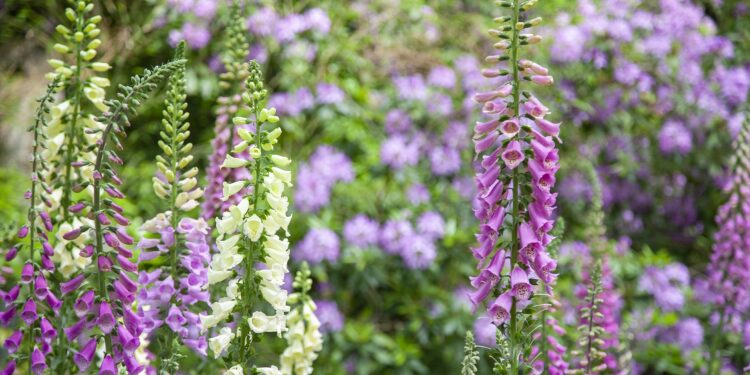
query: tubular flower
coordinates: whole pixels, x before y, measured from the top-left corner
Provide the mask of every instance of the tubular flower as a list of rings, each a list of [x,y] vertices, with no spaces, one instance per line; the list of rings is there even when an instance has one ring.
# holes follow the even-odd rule
[[[476,124],[474,135],[475,151],[481,156],[476,177],[478,204],[474,213],[481,223],[477,236],[478,244],[472,251],[479,262],[480,273],[470,281],[476,290],[469,296],[476,310],[490,295],[498,297],[488,304],[487,312],[491,321],[498,326],[508,325],[507,334],[511,348],[520,344],[521,330],[519,314],[534,296],[534,289],[528,280],[534,277],[549,285],[554,279],[555,263],[545,251],[553,237],[549,233],[554,224],[553,215],[557,194],[552,192],[558,167],[558,151],[555,143],[559,133],[559,123],[553,126],[544,118],[550,113],[537,97],[520,87],[524,83],[548,86],[553,82],[546,69],[533,62],[520,59],[521,47],[531,44],[539,36],[521,32],[539,24],[540,19],[521,21],[537,1],[514,0],[501,4],[514,10],[511,15],[495,19],[501,25],[489,34],[502,40],[496,45],[501,55],[487,57],[487,61],[497,65],[481,72],[496,85],[496,89],[476,94],[473,99],[482,105],[487,120]],[[517,373],[521,356],[509,359],[510,373]],[[511,233],[510,240],[501,236],[506,230]]]
[[[140,320],[131,309],[139,285],[133,280],[139,265],[132,260],[133,254],[129,247],[135,242],[125,229],[129,221],[122,215],[122,208],[112,200],[125,198],[117,187],[120,181],[111,161],[119,158],[113,149],[121,148],[120,137],[126,134],[128,112],[134,111],[161,79],[183,65],[184,61],[176,60],[152,69],[145,70],[143,74],[132,78],[130,86],[121,86],[118,99],[104,101],[110,110],[98,119],[105,127],[96,143],[95,152],[96,156],[91,177],[87,183],[92,191],[93,199],[79,203],[84,207],[78,212],[82,216],[92,218],[92,224],[74,228],[63,236],[76,239],[87,235],[86,242],[82,243],[84,255],[91,258],[92,262],[81,272],[74,273],[68,284],[69,298],[75,301],[73,311],[77,316],[76,322],[64,329],[71,347],[78,347],[79,366],[87,365],[90,359],[86,338],[90,337],[98,343],[103,341],[105,360],[100,366],[100,374],[110,367],[115,374],[119,365],[131,373],[137,373],[143,369],[134,358],[134,351],[139,345],[139,337],[142,329]]]
[[[312,284],[309,268],[304,262],[301,269],[296,276],[292,286],[298,291],[289,296],[290,305],[296,305],[289,314],[287,320],[288,330],[284,335],[287,342],[287,347],[281,355],[280,360],[280,370],[283,375],[307,375],[313,373],[313,363],[322,348],[323,340],[320,330],[321,324],[315,313],[316,305],[308,294]]]
[[[267,332],[275,332],[279,335],[286,330],[287,293],[282,287],[290,254],[287,229],[292,216],[287,216],[289,202],[284,193],[286,187],[291,187],[291,173],[282,167],[289,164],[285,157],[271,153],[281,134],[281,128],[274,125],[279,121],[273,108],[264,108],[263,103],[267,96],[259,64],[251,61],[245,91],[242,97],[246,107],[241,109],[243,116],[234,117],[233,122],[240,124],[254,123],[254,133],[241,129],[237,132],[241,141],[234,149],[232,157],[243,161],[235,169],[249,170],[250,177],[243,182],[249,187],[250,195],[243,195],[237,204],[233,204],[216,219],[216,229],[219,235],[215,245],[219,251],[213,254],[208,271],[208,283],[212,285],[221,283],[226,293],[211,304],[212,313],[200,317],[204,331],[227,321],[234,321],[237,325],[231,332],[231,337],[221,332],[209,340],[209,345],[216,348],[214,355],[221,358],[227,345],[235,348],[229,353],[234,353],[227,363],[236,363],[243,368],[250,366],[249,356],[252,335]],[[274,313],[270,316],[259,310],[252,301],[256,298],[266,301]],[[211,339],[218,344],[212,346]],[[222,293],[217,293],[212,297],[217,297]]]
[[[750,312],[750,248],[746,245],[750,240],[750,151],[747,146],[750,142],[750,121],[745,120],[736,142],[733,164],[733,176],[728,188],[729,199],[718,211],[716,218],[719,230],[714,234],[714,243],[705,288],[707,292],[702,296],[704,302],[712,304],[717,310],[718,331],[731,330],[733,325],[729,322],[739,321]],[[718,365],[717,356],[719,335],[711,346],[708,374],[712,374]]]
[[[181,67],[170,76],[166,100],[161,138],[158,144],[165,154],[157,156],[157,165],[162,178],[153,177],[155,195],[169,202],[169,210],[144,223],[141,229],[145,234],[137,246],[141,251],[139,260],[143,262],[162,256],[166,264],[166,268],[140,272],[139,281],[142,286],[137,296],[139,318],[142,322],[144,334],[153,342],[152,336],[160,334],[166,337],[163,344],[155,348],[160,368],[163,372],[173,372],[179,369],[178,357],[179,351],[174,348],[177,339],[186,346],[201,354],[206,356],[207,340],[201,333],[198,312],[202,312],[209,301],[207,265],[210,259],[209,237],[211,232],[204,220],[185,217],[184,213],[192,210],[199,205],[198,200],[203,190],[196,188],[198,168],[190,168],[192,143],[184,143],[190,134],[185,90],[185,68]],[[185,43],[179,43],[175,58],[180,59],[184,56]]]
[[[594,374],[609,371],[618,372],[618,364],[613,352],[617,350],[619,345],[620,325],[619,319],[622,302],[615,286],[615,280],[609,265],[609,258],[613,247],[607,242],[605,225],[603,221],[604,215],[602,208],[602,192],[599,176],[591,163],[583,161],[582,166],[591,184],[592,190],[592,197],[587,220],[585,237],[590,239],[590,246],[584,248],[589,249],[588,254],[583,254],[583,279],[576,291],[576,297],[581,301],[578,310],[581,335],[578,340],[580,349],[573,352],[578,360],[572,373]]]
[[[55,320],[60,308],[60,302],[50,289],[47,278],[54,269],[54,265],[50,259],[53,249],[49,242],[49,234],[54,228],[48,212],[51,189],[41,177],[48,169],[47,163],[41,155],[46,145],[49,105],[59,87],[59,78],[48,85],[46,93],[40,100],[34,123],[30,130],[33,134],[31,189],[24,195],[29,201],[27,224],[19,229],[16,236],[19,241],[14,247],[15,251],[5,261],[10,261],[21,251],[28,250],[29,254],[28,260],[22,268],[20,276],[21,284],[13,286],[6,292],[1,291],[3,307],[0,317],[0,325],[7,327],[13,322],[23,323],[4,341],[4,347],[9,353],[4,373],[13,373],[17,362],[29,359],[29,370],[35,374],[42,374],[47,367],[45,355],[51,351],[51,341],[57,337],[57,332],[48,319]],[[44,354],[40,351],[39,346],[45,350]],[[15,319],[16,315],[20,317],[20,321]]]
[[[97,139],[96,133],[104,129],[104,125],[97,116],[110,109],[105,99],[105,90],[110,84],[109,80],[100,75],[110,69],[109,64],[96,61],[97,51],[102,42],[99,38],[101,31],[97,25],[103,20],[101,16],[91,14],[95,4],[90,0],[72,2],[72,6],[65,9],[66,23],[58,25],[56,30],[61,40],[53,48],[62,58],[47,61],[55,71],[48,76],[59,78],[64,87],[62,101],[52,108],[49,132],[50,137],[49,146],[44,155],[53,165],[55,173],[46,177],[54,186],[54,204],[52,208],[63,223],[69,223],[75,210],[72,195],[75,187],[85,183],[94,173],[93,166],[96,156],[91,147]],[[57,250],[64,250],[69,253],[76,247],[60,246]],[[76,168],[76,164],[85,161],[85,165]]]
[[[215,137],[212,141],[212,148],[213,152],[210,156],[206,174],[205,198],[201,208],[201,217],[207,221],[214,217],[219,212],[226,212],[231,204],[237,204],[243,195],[247,193],[248,189],[237,191],[225,197],[223,193],[225,183],[234,183],[246,180],[250,177],[248,170],[237,165],[229,165],[228,161],[236,159],[231,157],[233,150],[244,142],[239,135],[239,131],[253,131],[248,124],[235,124],[233,119],[243,104],[241,93],[248,70],[247,57],[249,53],[249,45],[246,39],[246,31],[243,19],[240,15],[239,6],[233,6],[232,22],[228,27],[228,39],[225,47],[228,52],[224,59],[224,63],[226,70],[221,76],[220,87],[225,92],[217,100],[218,106],[216,112]],[[249,155],[245,152],[238,153],[245,159]]]

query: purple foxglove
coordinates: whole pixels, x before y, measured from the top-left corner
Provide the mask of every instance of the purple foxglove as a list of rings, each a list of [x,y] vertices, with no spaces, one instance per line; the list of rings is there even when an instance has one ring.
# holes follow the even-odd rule
[[[108,334],[114,329],[115,325],[115,318],[113,314],[110,306],[108,302],[102,301],[99,306],[97,322],[97,325],[101,328],[103,332]]]
[[[511,141],[502,153],[502,158],[505,163],[506,167],[512,170],[519,166],[525,159],[524,154],[518,141]]]
[[[69,327],[64,328],[64,332],[69,341],[74,341],[79,337],[86,327],[87,322],[86,318],[82,318],[77,322]]]
[[[532,292],[532,287],[528,279],[527,273],[523,269],[519,267],[515,267],[511,273],[510,277],[511,285],[511,293],[517,300],[524,301],[528,300],[531,296]]]
[[[26,263],[23,268],[21,274],[21,279],[22,283],[29,283],[33,280],[34,274],[34,268],[33,264],[29,263]]]
[[[3,296],[3,300],[8,304],[14,302],[15,302],[19,295],[20,291],[20,286],[16,285],[9,291]]]
[[[14,354],[21,344],[23,338],[23,334],[19,329],[13,333],[5,340],[4,345],[9,354]]]
[[[47,368],[46,360],[42,352],[35,346],[31,354],[31,371],[36,375],[42,375]]]
[[[74,310],[76,314],[79,318],[84,316],[90,312],[94,302],[95,294],[93,290],[88,290],[79,297],[74,304]]]
[[[122,325],[118,325],[116,330],[118,339],[122,347],[123,351],[129,355],[132,355],[139,346],[140,342],[138,337],[134,337],[130,331],[126,327]]]
[[[477,192],[474,211],[476,217],[480,222],[476,237],[478,245],[470,249],[479,262],[480,275],[471,279],[475,291],[469,296],[476,309],[489,295],[499,295],[487,308],[487,315],[496,326],[505,326],[504,332],[514,353],[531,353],[533,349],[516,340],[525,334],[516,321],[523,313],[525,321],[538,318],[523,309],[531,300],[549,293],[536,293],[535,288],[541,287],[529,282],[530,277],[542,277],[552,282],[555,263],[548,260],[546,249],[552,238],[549,234],[554,225],[553,212],[557,195],[551,191],[556,181],[559,159],[555,141],[559,134],[560,125],[544,119],[551,111],[523,85],[535,84],[546,86],[555,83],[548,69],[532,61],[520,58],[521,50],[539,41],[539,37],[524,32],[540,23],[538,18],[528,20],[528,12],[537,2],[514,0],[509,2],[512,13],[495,20],[503,26],[490,30],[490,34],[503,39],[494,46],[498,51],[484,60],[493,65],[481,74],[493,79],[492,85],[499,84],[503,92],[491,91],[479,94],[473,98],[482,104],[482,113],[485,118],[476,124],[474,137],[477,156],[476,173]],[[520,354],[507,358],[511,369],[520,369],[523,359]],[[487,132],[501,134],[498,140],[484,142],[489,136]],[[490,269],[496,270],[503,275],[486,272]],[[551,290],[551,284],[547,283],[546,288]],[[537,367],[536,363],[525,364]],[[542,276],[531,274],[541,272]]]
[[[509,318],[512,305],[513,301],[510,291],[507,291],[502,294],[489,306],[488,311],[488,315],[495,325],[499,326],[506,322]]]
[[[85,279],[85,275],[81,274],[66,282],[60,283],[60,289],[63,296],[78,289]]]
[[[36,321],[38,317],[36,304],[33,299],[29,298],[25,303],[21,315],[22,320],[28,325],[30,325]]]
[[[80,372],[85,372],[89,367],[94,356],[96,349],[97,343],[97,339],[94,338],[87,341],[87,342],[80,351],[75,353],[73,359]]]
[[[51,340],[57,337],[57,332],[56,330],[48,320],[44,317],[42,317],[40,321],[40,325],[42,336],[45,340]]]
[[[106,355],[106,356],[103,360],[98,373],[100,375],[117,375],[118,373],[116,369],[115,363],[111,355]]]

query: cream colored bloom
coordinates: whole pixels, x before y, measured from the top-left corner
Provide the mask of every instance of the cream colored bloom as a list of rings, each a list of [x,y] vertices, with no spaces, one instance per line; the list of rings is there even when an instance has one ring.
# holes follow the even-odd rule
[[[223,182],[223,195],[222,200],[226,201],[228,199],[233,195],[237,193],[245,187],[245,181],[236,181],[238,182],[231,183]]]
[[[253,214],[251,217],[247,218],[244,222],[244,233],[251,241],[256,242],[260,239],[264,229],[263,224],[261,220],[257,215]]]
[[[224,327],[217,336],[209,339],[209,346],[214,353],[215,357],[217,358],[221,357],[233,338],[234,338],[234,334],[229,327]]]

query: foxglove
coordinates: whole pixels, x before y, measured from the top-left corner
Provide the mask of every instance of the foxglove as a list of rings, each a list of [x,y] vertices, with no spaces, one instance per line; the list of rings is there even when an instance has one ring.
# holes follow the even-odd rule
[[[235,124],[232,120],[242,105],[241,90],[248,73],[247,57],[249,53],[249,45],[246,39],[245,21],[241,16],[239,6],[236,2],[232,8],[231,22],[228,27],[226,47],[227,53],[223,61],[227,72],[221,74],[220,88],[225,92],[217,100],[218,107],[216,111],[215,137],[211,143],[213,152],[210,156],[206,174],[205,198],[201,208],[201,217],[205,220],[211,220],[217,213],[226,211],[231,204],[236,204],[242,196],[238,190],[227,199],[223,197],[224,183],[236,183],[248,179],[250,176],[245,168],[235,168],[224,165],[225,161],[237,144],[242,142],[238,134],[239,129],[250,130],[242,124]],[[241,155],[247,156],[246,152]]]
[[[99,138],[95,143],[94,152],[96,156],[91,177],[85,184],[91,189],[93,198],[76,203],[83,207],[78,213],[91,218],[92,224],[72,229],[62,236],[76,238],[88,234],[84,249],[92,261],[83,271],[70,279],[70,293],[65,297],[73,301],[78,320],[64,330],[71,347],[78,347],[77,364],[80,368],[90,366],[88,347],[90,340],[103,341],[105,359],[100,366],[100,373],[110,368],[113,374],[117,365],[122,365],[131,373],[137,373],[143,369],[134,358],[134,351],[139,345],[139,336],[142,329],[140,319],[131,309],[139,285],[132,279],[138,268],[137,263],[132,261],[132,252],[128,247],[135,241],[126,231],[128,221],[123,215],[123,209],[113,200],[125,198],[118,188],[120,180],[113,166],[120,160],[115,151],[122,148],[120,137],[124,136],[128,120],[128,112],[133,113],[140,103],[148,98],[148,94],[164,76],[168,75],[184,64],[184,60],[176,60],[152,69],[146,69],[142,75],[132,77],[130,86],[121,86],[117,99],[104,101],[109,109],[97,120],[106,126],[97,134]],[[79,167],[89,164],[83,162]]]
[[[589,241],[589,255],[584,258],[583,281],[576,291],[576,295],[581,302],[578,308],[580,325],[579,329],[580,335],[577,342],[580,348],[572,352],[577,359],[574,368],[568,373],[579,374],[594,374],[606,372],[618,373],[618,363],[613,353],[619,347],[619,318],[621,306],[621,299],[615,287],[615,281],[609,265],[609,259],[612,246],[607,242],[602,205],[602,191],[599,177],[593,165],[589,162],[582,162],[581,167],[591,183],[592,196],[586,226],[585,236]]]
[[[536,1],[499,1],[500,6],[512,9],[512,15],[497,18],[498,29],[490,29],[490,35],[499,40],[494,46],[498,53],[487,57],[486,61],[494,64],[493,68],[482,70],[482,75],[493,80],[497,87],[492,90],[476,94],[474,100],[483,105],[482,111],[488,120],[476,123],[474,139],[475,152],[482,155],[476,178],[478,206],[474,213],[481,223],[477,238],[479,245],[471,250],[479,262],[480,273],[470,281],[476,289],[470,298],[476,308],[492,295],[486,311],[495,325],[503,328],[510,344],[509,373],[518,374],[527,347],[521,343],[526,318],[532,318],[521,313],[529,303],[535,292],[528,281],[532,277],[549,284],[554,278],[555,261],[550,258],[545,249],[552,239],[548,233],[555,224],[552,215],[556,201],[556,193],[551,193],[558,167],[558,153],[555,140],[559,134],[559,125],[545,119],[550,111],[530,92],[522,90],[521,84],[528,83],[546,86],[554,82],[546,68],[520,57],[521,47],[539,42],[541,37],[524,31],[541,23],[540,17],[523,21]],[[510,239],[502,235],[507,229]]]
[[[231,322],[235,323],[233,329],[225,326],[215,335],[209,339],[209,346],[217,358],[228,355],[227,363],[234,363],[242,369],[251,369],[250,355],[253,335],[265,332],[275,332],[279,335],[286,330],[287,294],[282,288],[289,258],[289,245],[286,235],[291,216],[287,216],[289,202],[283,191],[291,185],[291,172],[286,169],[291,161],[287,158],[272,152],[282,133],[281,128],[275,125],[279,120],[273,108],[265,108],[263,104],[267,96],[260,66],[252,60],[247,75],[246,92],[241,95],[244,106],[232,122],[241,125],[250,124],[253,132],[240,128],[237,132],[240,141],[227,156],[223,164],[224,168],[248,171],[248,179],[224,184],[223,199],[227,200],[239,192],[250,190],[250,194],[242,196],[237,204],[233,204],[216,219],[215,224],[219,236],[216,242],[218,252],[213,254],[208,271],[208,284],[213,285],[220,284],[225,292],[212,295],[211,314],[200,316],[202,328],[206,330]],[[266,302],[274,314],[268,315],[252,302],[257,298]]]
[[[20,317],[21,324],[3,343],[10,356],[5,366],[7,372],[12,373],[18,362],[29,360],[29,371],[35,374],[42,374],[48,366],[44,355],[51,351],[51,341],[57,337],[57,331],[49,319],[56,322],[60,306],[60,302],[47,283],[47,278],[55,268],[50,259],[53,249],[49,242],[49,234],[54,228],[49,213],[51,188],[45,181],[44,176],[48,168],[48,163],[42,155],[48,143],[46,132],[48,124],[49,105],[60,85],[59,76],[48,85],[46,93],[40,100],[34,123],[30,130],[33,134],[31,189],[24,196],[29,199],[27,223],[19,229],[16,236],[19,241],[15,247],[15,252],[5,260],[10,261],[21,251],[28,249],[29,259],[22,268],[20,278],[21,284],[13,287],[6,293],[2,293],[4,306],[0,321],[1,326],[8,326],[19,321],[15,318]]]
[[[143,324],[143,333],[154,343],[153,337],[160,333],[164,337],[163,344],[156,347],[159,367],[163,372],[173,373],[179,370],[177,341],[201,354],[206,355],[207,341],[201,333],[198,313],[209,300],[206,288],[208,280],[207,267],[210,256],[209,241],[210,229],[203,219],[193,219],[184,215],[199,205],[198,199],[204,193],[197,186],[198,169],[190,166],[193,157],[190,153],[193,144],[185,141],[190,136],[185,88],[185,67],[178,67],[169,79],[164,111],[163,128],[158,144],[164,154],[157,156],[157,166],[161,176],[152,178],[155,195],[169,203],[169,210],[146,222],[141,228],[145,234],[138,245],[141,251],[139,258],[141,264],[160,257],[167,267],[140,271],[139,278],[141,287],[137,295],[139,317]],[[184,57],[185,42],[178,45],[175,57],[178,61]]]
[[[55,72],[48,75],[60,77],[63,88],[61,100],[52,107],[49,132],[50,140],[45,156],[54,166],[45,177],[53,186],[51,215],[57,222],[58,231],[53,242],[55,253],[53,259],[60,274],[66,279],[90,264],[91,258],[85,255],[84,244],[92,240],[87,233],[74,239],[62,238],[64,234],[76,228],[93,225],[89,218],[75,215],[83,209],[82,205],[73,203],[73,194],[86,188],[88,181],[94,177],[95,143],[104,126],[98,116],[109,109],[105,99],[105,91],[111,82],[103,75],[112,67],[104,62],[98,61],[98,49],[103,42],[100,38],[101,30],[98,26],[102,19],[101,15],[94,15],[94,3],[90,0],[70,1],[71,6],[65,9],[65,22],[56,26],[59,42],[52,47],[61,57],[47,60]],[[69,320],[68,311],[64,309],[63,313]]]
[[[280,357],[280,372],[285,375],[307,375],[313,373],[313,363],[322,348],[323,340],[320,330],[321,324],[315,313],[316,305],[308,294],[312,286],[312,282],[307,264],[303,262],[300,271],[296,274],[293,286],[297,291],[289,296],[289,304],[294,306],[287,318],[288,331],[284,335],[288,345]]]
[[[715,218],[719,228],[714,237],[714,244],[706,282],[708,290],[703,297],[704,301],[714,306],[717,316],[718,326],[709,350],[708,374],[716,374],[718,370],[717,353],[720,347],[721,333],[732,329],[731,321],[739,321],[750,312],[750,250],[747,245],[750,240],[750,148],[750,122],[746,120],[736,140],[732,179],[726,188],[730,199],[720,208]]]

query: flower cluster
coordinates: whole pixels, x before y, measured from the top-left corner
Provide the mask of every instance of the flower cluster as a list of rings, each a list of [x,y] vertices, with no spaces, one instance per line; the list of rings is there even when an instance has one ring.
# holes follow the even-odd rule
[[[135,351],[140,345],[139,337],[142,331],[141,320],[132,308],[138,286],[132,275],[138,271],[138,264],[132,260],[133,252],[127,247],[135,242],[125,230],[130,221],[123,216],[123,208],[113,201],[125,197],[118,187],[122,182],[113,166],[123,162],[112,148],[122,148],[120,137],[124,136],[128,121],[127,114],[134,111],[161,79],[183,65],[184,60],[176,60],[152,69],[146,69],[142,75],[132,77],[132,86],[121,86],[118,99],[104,101],[111,110],[100,117],[98,121],[105,125],[96,142],[92,176],[86,184],[92,191],[93,199],[79,201],[71,206],[71,210],[85,217],[92,217],[93,224],[74,228],[62,235],[67,240],[73,240],[88,232],[90,240],[85,243],[80,255],[92,258],[92,263],[82,271],[60,286],[62,294],[75,301],[72,309],[78,320],[63,330],[71,346],[79,348],[73,358],[80,371],[86,371],[90,367],[98,344],[104,342],[103,360],[99,367],[102,374],[115,374],[117,365],[121,364],[131,373],[139,373],[143,368],[135,358]],[[80,168],[90,166],[90,161],[75,161],[75,166]]]
[[[280,356],[281,373],[291,375],[307,375],[313,373],[313,363],[322,347],[323,339],[320,330],[321,324],[316,315],[316,305],[308,294],[312,284],[309,268],[303,263],[295,278],[293,285],[297,291],[289,296],[290,305],[295,306],[288,315],[288,330],[285,336],[288,346]]]
[[[706,155],[725,155],[723,148],[739,129],[744,117],[740,107],[747,100],[750,87],[750,68],[736,62],[741,49],[729,36],[716,31],[724,26],[699,0],[663,0],[656,2],[603,1],[579,0],[576,14],[561,14],[550,36],[556,38],[550,52],[551,58],[564,66],[567,80],[562,82],[564,103],[585,102],[585,106],[565,105],[561,108],[574,123],[583,125],[579,131],[595,149],[605,183],[605,205],[613,211],[618,230],[679,250],[696,247],[696,237],[703,236],[704,226],[700,219],[704,214],[695,198],[707,190],[716,191],[715,178],[723,178],[723,172],[707,162]],[[631,164],[635,168],[623,173],[622,164]],[[695,178],[691,176],[711,176],[711,178]],[[660,153],[664,158],[653,158]]]
[[[200,331],[199,313],[202,303],[209,303],[207,266],[210,259],[210,229],[203,219],[186,218],[182,213],[190,211],[199,205],[198,200],[203,191],[197,187],[197,168],[188,168],[193,158],[190,152],[193,144],[185,142],[190,134],[185,89],[185,74],[183,66],[170,76],[162,124],[164,128],[158,143],[164,154],[157,156],[157,167],[161,176],[153,178],[153,185],[156,195],[169,203],[169,209],[143,224],[141,229],[144,233],[137,246],[140,250],[139,260],[141,264],[160,258],[165,261],[166,269],[158,268],[152,271],[142,270],[139,274],[140,289],[137,295],[138,314],[143,326],[143,332],[153,343],[159,327],[164,326],[168,328],[164,345],[158,345],[161,369],[174,372],[179,368],[174,347],[175,338],[179,338],[183,344],[201,354],[206,355],[207,341]],[[179,44],[175,58],[180,59],[184,56],[184,42]]]
[[[351,161],[346,155],[327,145],[323,145],[318,147],[307,162],[300,165],[297,174],[296,180],[299,187],[295,190],[294,204],[296,208],[305,213],[313,213],[329,203],[333,187],[339,182],[351,182],[354,178],[354,172]]]
[[[206,46],[209,42],[211,38],[211,34],[209,27],[217,12],[218,2],[214,0],[169,0],[167,3],[168,8],[173,10],[180,15],[187,19],[179,29],[174,29],[169,32],[168,41],[173,47],[178,45],[181,40],[185,40],[190,48],[200,49]],[[163,19],[158,22],[163,22]]]
[[[437,257],[436,242],[444,237],[445,231],[445,221],[439,213],[432,211],[428,211],[421,214],[416,220],[416,229],[409,220],[395,219],[386,221],[382,226],[380,233],[380,246],[386,253],[400,256],[409,269],[423,269],[429,267]]]
[[[246,39],[243,22],[238,3],[232,7],[232,19],[227,31],[228,38],[224,48],[227,52],[224,61],[226,72],[222,73],[220,87],[225,91],[217,100],[215,131],[215,136],[211,144],[213,152],[209,157],[206,175],[205,197],[201,209],[201,217],[207,221],[211,219],[220,211],[226,211],[231,204],[237,204],[242,194],[236,194],[228,199],[224,199],[223,192],[223,184],[227,182],[231,183],[251,177],[245,168],[227,168],[223,166],[224,161],[229,153],[241,140],[238,134],[238,130],[250,131],[249,127],[231,121],[242,105],[241,94],[243,83],[247,77],[248,68],[246,60],[248,53],[249,45]],[[245,152],[242,156],[249,156]],[[246,190],[238,193],[247,193]]]
[[[686,266],[680,263],[672,263],[662,267],[650,266],[645,269],[638,282],[638,290],[649,294],[653,296],[657,306],[664,311],[681,311],[686,301],[685,300],[684,289],[690,286],[690,276]]]
[[[51,258],[54,250],[49,241],[49,234],[54,228],[48,209],[51,204],[49,196],[52,192],[51,187],[46,184],[43,177],[49,166],[42,156],[47,140],[46,132],[48,123],[46,117],[49,112],[49,104],[59,87],[59,79],[55,79],[48,87],[46,93],[39,101],[39,106],[34,124],[31,128],[33,139],[31,189],[23,195],[29,200],[28,223],[19,229],[16,236],[20,242],[5,254],[5,261],[10,262],[23,250],[28,249],[30,256],[22,268],[20,276],[20,283],[1,293],[4,307],[0,315],[0,325],[7,327],[13,323],[19,312],[23,325],[17,329],[5,340],[4,346],[10,356],[2,374],[11,374],[15,372],[17,364],[23,360],[28,359],[30,372],[41,375],[48,367],[46,357],[53,349],[51,342],[59,333],[49,319],[55,321],[61,307],[62,303],[52,291],[47,279],[55,268]]]
[[[253,333],[275,332],[279,335],[286,330],[287,292],[282,287],[289,257],[288,241],[284,236],[292,216],[287,216],[288,199],[284,194],[285,187],[291,186],[291,172],[284,169],[291,161],[285,157],[271,153],[282,132],[280,127],[268,128],[279,121],[273,108],[263,108],[263,102],[267,96],[259,64],[252,60],[249,67],[246,91],[242,97],[247,113],[233,118],[234,123],[243,125],[253,123],[254,133],[239,128],[238,134],[241,140],[226,157],[223,168],[248,170],[249,179],[223,184],[223,198],[227,199],[251,185],[251,196],[243,196],[238,204],[229,206],[216,221],[216,229],[219,234],[216,244],[218,252],[213,255],[208,271],[208,281],[210,285],[223,283],[226,293],[211,304],[212,314],[199,316],[205,331],[228,320],[236,323],[235,330],[225,326],[209,340],[209,346],[217,358],[223,356],[230,346],[230,362],[236,363],[242,368],[248,368]],[[274,309],[274,315],[268,315],[253,306],[255,296],[261,297]],[[256,263],[260,263],[263,269],[255,270]],[[248,159],[242,156],[247,151]],[[211,297],[218,297],[220,292]]]
[[[480,273],[470,281],[476,289],[470,297],[476,309],[494,290],[500,293],[488,306],[487,313],[496,326],[508,325],[507,335],[511,346],[520,345],[519,315],[521,311],[529,304],[535,290],[529,279],[534,278],[548,284],[553,281],[556,262],[550,258],[545,249],[552,239],[548,232],[554,227],[553,212],[557,195],[551,191],[558,168],[558,154],[554,138],[558,137],[560,125],[551,122],[545,118],[550,112],[534,95],[520,88],[523,81],[547,87],[554,82],[547,69],[534,62],[519,57],[521,47],[539,42],[541,37],[524,31],[541,23],[541,18],[520,21],[537,1],[523,2],[519,0],[500,4],[513,10],[513,15],[498,18],[499,28],[490,30],[490,35],[499,39],[493,46],[500,54],[488,56],[487,61],[498,64],[495,68],[485,69],[481,73],[488,78],[505,77],[495,89],[476,94],[473,99],[483,105],[482,111],[490,120],[476,123],[474,139],[475,152],[482,155],[476,178],[478,190],[475,214],[481,223],[477,239],[480,244],[471,250],[479,262]],[[519,367],[519,357],[508,358],[513,374]],[[509,236],[502,235],[507,229]]]
[[[466,129],[467,112],[461,103],[456,104],[452,96],[457,90],[458,75],[452,68],[440,65],[433,68],[426,77],[417,74],[408,76],[395,76],[393,80],[398,101],[415,108],[410,111],[399,108],[391,109],[385,116],[385,130],[388,137],[382,142],[380,150],[381,162],[395,171],[400,171],[416,165],[423,159],[427,161],[433,174],[437,176],[446,177],[458,174],[463,164],[462,153],[466,147],[465,140],[468,136]],[[431,121],[449,120],[440,132],[417,128],[415,123],[420,119],[414,115],[422,105]],[[467,85],[460,90],[461,94],[467,94],[473,88]],[[461,71],[463,77],[471,73]]]
[[[94,171],[93,166],[96,157],[93,146],[97,138],[96,133],[105,129],[96,114],[110,110],[105,100],[105,89],[110,86],[110,81],[101,75],[111,68],[109,64],[97,61],[97,50],[101,44],[99,23],[103,17],[91,14],[95,5],[89,0],[68,2],[72,5],[64,10],[67,23],[56,26],[56,30],[62,40],[53,46],[54,51],[62,55],[61,59],[51,59],[47,61],[54,70],[49,77],[61,77],[63,98],[52,108],[49,130],[49,146],[44,155],[52,165],[49,175],[44,178],[53,183],[54,189],[51,212],[54,219],[60,219],[54,259],[65,278],[89,265],[89,257],[80,257],[81,245],[90,239],[86,234],[71,243],[60,236],[74,228],[92,224],[89,219],[72,216],[79,207],[73,206],[73,193],[82,190],[87,180],[91,179]],[[76,168],[76,161],[86,160],[88,164]]]
[[[728,331],[741,332],[742,328],[733,322],[740,322],[750,309],[750,253],[747,244],[750,239],[750,148],[750,121],[746,121],[736,141],[732,179],[728,187],[729,200],[719,210],[716,216],[718,230],[714,236],[714,246],[707,272],[708,273],[701,299],[715,307],[715,317],[718,332]],[[713,344],[711,351],[709,374],[713,373],[714,361],[717,349]]]

